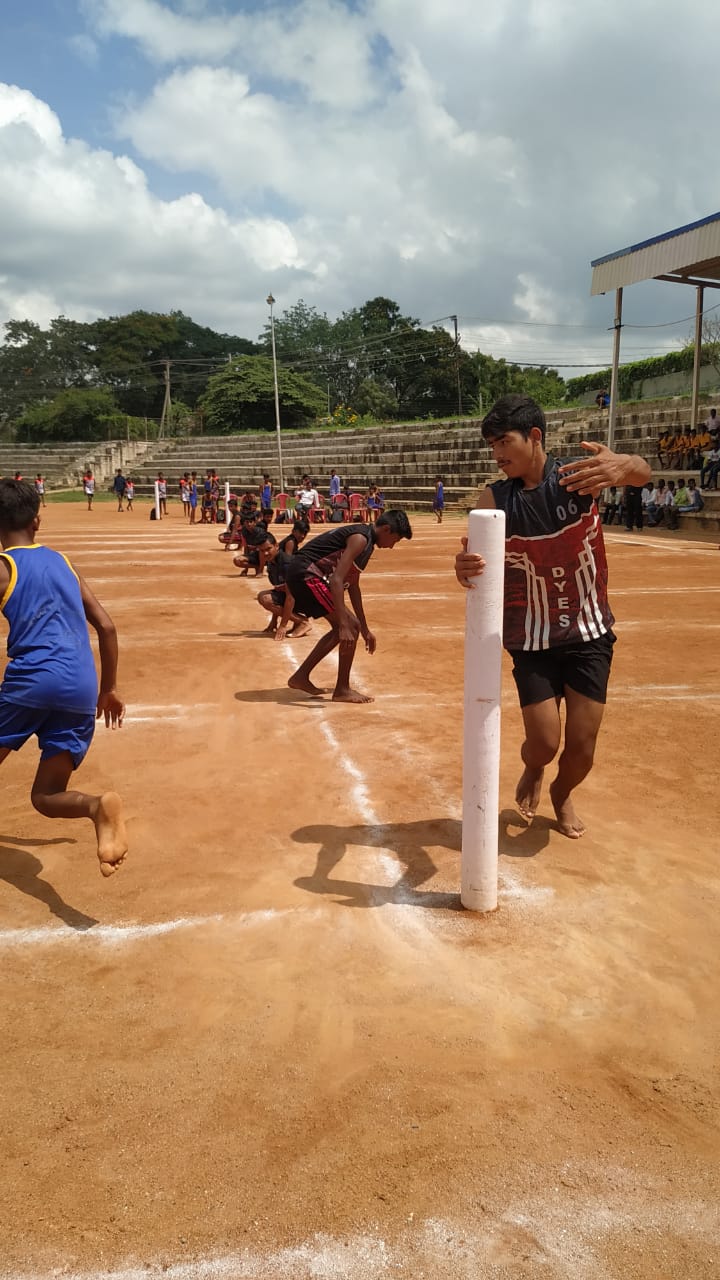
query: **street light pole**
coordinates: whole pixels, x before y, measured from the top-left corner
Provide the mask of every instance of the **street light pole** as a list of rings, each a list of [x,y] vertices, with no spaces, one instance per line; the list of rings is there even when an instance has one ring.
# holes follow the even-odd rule
[[[453,322],[454,326],[454,343],[455,365],[457,386],[458,406],[458,416],[461,417],[463,412],[462,405],[462,399],[459,358],[459,349],[458,318],[456,314],[449,317]]]
[[[273,308],[275,300],[271,292],[266,299],[270,309],[270,317],[274,386],[277,445],[278,456],[279,478],[280,492],[285,492],[283,469],[281,436],[280,415],[276,352]]]

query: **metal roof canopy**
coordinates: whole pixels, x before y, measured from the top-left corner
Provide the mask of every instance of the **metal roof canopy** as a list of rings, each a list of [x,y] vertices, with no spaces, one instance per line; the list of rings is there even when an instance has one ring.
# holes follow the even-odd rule
[[[720,212],[592,261],[591,296],[615,289],[616,297],[608,446],[613,448],[617,410],[618,375],[622,321],[622,295],[624,286],[652,279],[689,285],[696,287],[695,346],[692,391],[691,425],[696,425],[698,405],[704,288],[720,288]]]

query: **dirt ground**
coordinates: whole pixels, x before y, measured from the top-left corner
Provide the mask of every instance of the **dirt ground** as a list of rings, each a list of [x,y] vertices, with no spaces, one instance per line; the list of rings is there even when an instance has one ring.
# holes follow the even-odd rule
[[[116,734],[101,728],[77,781],[86,791],[116,785],[127,803],[132,852],[121,872],[106,882],[97,870],[89,823],[51,824],[28,806],[37,748],[31,744],[4,764],[0,880],[2,1080],[0,1095],[0,1273],[3,1277],[100,1276],[136,1280],[158,1272],[176,1280],[406,1277],[411,1280],[543,1277],[552,1280],[702,1280],[720,1274],[717,963],[720,946],[717,750],[720,703],[720,554],[714,545],[618,532],[607,538],[619,642],[596,768],[577,796],[589,834],[577,844],[556,832],[546,801],[529,829],[513,807],[521,729],[509,668],[504,675],[499,911],[483,919],[459,908],[464,597],[451,572],[462,521],[416,518],[414,541],[375,555],[364,577],[364,597],[379,650],[356,661],[358,683],[377,700],[358,707],[300,698],[285,687],[293,665],[318,636],[278,645],[258,634],[264,623],[252,579],[241,579],[209,528],[188,529],[175,503],[162,524],[106,507],[50,506],[44,514],[43,539],[69,554],[118,623],[127,722]]]

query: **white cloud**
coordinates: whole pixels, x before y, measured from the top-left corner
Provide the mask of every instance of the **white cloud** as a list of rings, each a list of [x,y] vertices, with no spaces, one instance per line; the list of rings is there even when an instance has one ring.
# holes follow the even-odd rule
[[[302,296],[333,314],[380,292],[398,299],[403,309],[426,320],[456,311],[468,341],[495,342],[498,354],[552,359],[553,349],[580,358],[593,348],[609,355],[608,302],[589,302],[589,259],[712,211],[716,201],[714,131],[694,126],[717,115],[716,40],[720,28],[716,0],[686,0],[680,25],[670,0],[590,0],[582,6],[564,0],[370,0],[352,6],[339,0],[295,0],[244,8],[211,0],[84,0],[89,39],[113,59],[125,44],[145,58],[154,80],[142,97],[127,83],[125,104],[111,116],[120,155],[65,138],[50,107],[20,89],[0,91],[0,149],[11,180],[0,196],[0,215],[15,237],[12,255],[2,244],[5,307],[56,297],[61,309],[181,306],[206,322],[254,335],[264,320],[262,300],[271,286],[282,308]],[[648,285],[627,294],[628,319],[661,318],[693,309],[683,293]],[[483,324],[481,320],[596,323],[597,333],[565,334]],[[176,201],[160,200],[151,187],[157,168],[189,191]],[[643,338],[648,349],[672,335]]]
[[[0,247],[0,310],[6,318],[28,316],[42,322],[61,312],[78,319],[139,307],[158,310],[179,307],[201,320],[242,330],[244,317],[252,332],[259,326],[255,317],[266,293],[268,276],[289,271],[305,279],[305,265],[292,230],[277,217],[234,218],[193,192],[172,201],[160,200],[151,193],[144,174],[131,159],[63,138],[59,123],[47,107],[22,90],[0,85],[0,164],[5,178],[0,187],[0,222],[5,230]]]

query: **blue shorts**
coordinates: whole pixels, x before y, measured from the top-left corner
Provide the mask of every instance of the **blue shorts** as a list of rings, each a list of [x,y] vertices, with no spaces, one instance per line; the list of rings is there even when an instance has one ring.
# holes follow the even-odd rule
[[[0,699],[0,746],[18,751],[33,734],[37,735],[41,751],[41,758],[46,759],[66,751],[70,754],[74,768],[78,769],[88,750],[95,731],[95,716],[58,710],[46,711],[42,709],[27,707]]]

